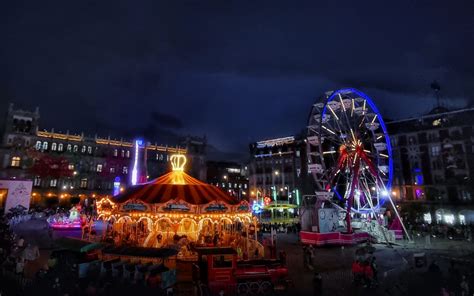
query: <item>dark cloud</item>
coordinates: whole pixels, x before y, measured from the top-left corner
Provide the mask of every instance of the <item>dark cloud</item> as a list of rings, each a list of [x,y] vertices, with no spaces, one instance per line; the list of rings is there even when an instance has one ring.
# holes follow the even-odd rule
[[[324,91],[345,87],[359,88],[372,97],[387,117],[396,118],[416,115],[426,111],[436,103],[429,85],[434,79],[440,82],[445,103],[455,106],[474,102],[474,60],[470,56],[474,49],[474,2],[467,0],[453,2],[439,1],[380,2],[301,1],[294,3],[282,1],[142,1],[139,5],[126,1],[107,2],[67,1],[28,2],[19,0],[6,3],[0,13],[2,44],[0,48],[0,107],[8,101],[31,108],[40,105],[43,126],[102,134],[115,133],[128,137],[145,136],[165,142],[178,137],[177,133],[206,134],[217,150],[240,153],[247,150],[247,142],[270,137],[295,133],[305,126],[311,104]]]
[[[157,111],[153,111],[149,114],[155,123],[163,127],[168,128],[175,129],[179,129],[183,128],[183,124],[181,120],[175,116],[170,114],[162,113]]]

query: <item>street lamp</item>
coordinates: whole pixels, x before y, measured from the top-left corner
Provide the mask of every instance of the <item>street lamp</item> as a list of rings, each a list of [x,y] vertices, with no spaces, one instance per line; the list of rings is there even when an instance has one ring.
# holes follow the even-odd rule
[[[273,173],[277,176],[279,175],[279,171],[277,170]]]
[[[225,175],[224,174],[223,179],[227,179],[227,175]]]

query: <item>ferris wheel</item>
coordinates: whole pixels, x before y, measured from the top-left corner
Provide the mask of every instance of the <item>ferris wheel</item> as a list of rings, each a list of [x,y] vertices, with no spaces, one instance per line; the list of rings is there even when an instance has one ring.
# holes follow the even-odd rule
[[[346,219],[350,226],[350,213],[377,213],[385,201],[390,198],[392,175],[392,152],[389,137],[383,119],[372,100],[366,94],[354,89],[341,89],[325,95],[323,102],[314,103],[310,116],[308,126],[307,151],[308,155],[309,169],[320,191],[333,192],[335,197],[346,207]]]

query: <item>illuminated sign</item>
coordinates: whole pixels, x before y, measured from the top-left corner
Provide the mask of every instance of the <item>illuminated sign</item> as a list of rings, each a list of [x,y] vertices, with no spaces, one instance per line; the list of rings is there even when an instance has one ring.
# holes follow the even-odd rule
[[[271,202],[271,198],[267,196],[264,198],[264,205],[268,206]]]
[[[129,204],[125,204],[122,208],[122,210],[127,211],[146,211],[147,209],[147,207],[146,206],[142,204],[138,204],[128,203]]]
[[[169,204],[163,207],[162,206],[162,210],[167,211],[181,211],[185,212],[190,211],[190,209],[187,205],[183,204]]]
[[[206,212],[220,212],[228,210],[226,209],[228,208],[224,205],[220,204],[216,204],[214,205],[210,205],[207,207],[205,209]]]
[[[282,145],[291,143],[295,141],[295,139],[293,136],[289,136],[291,137],[280,138],[257,142],[257,148],[263,148],[267,147],[280,146]]]
[[[249,206],[247,205],[241,205],[237,207],[237,211],[245,211],[245,212],[249,211]]]

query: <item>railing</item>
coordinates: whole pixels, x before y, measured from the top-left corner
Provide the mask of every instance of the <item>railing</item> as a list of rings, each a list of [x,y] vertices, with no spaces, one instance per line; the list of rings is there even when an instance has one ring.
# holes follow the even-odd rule
[[[285,224],[296,223],[299,221],[299,218],[259,218],[260,222],[265,223],[281,223]]]

